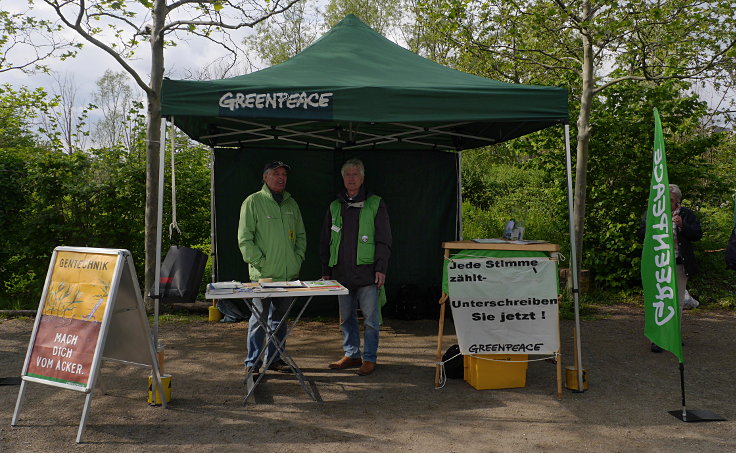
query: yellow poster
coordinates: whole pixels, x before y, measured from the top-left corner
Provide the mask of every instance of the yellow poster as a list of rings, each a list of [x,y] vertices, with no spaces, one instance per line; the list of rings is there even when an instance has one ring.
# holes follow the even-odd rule
[[[61,251],[57,254],[52,272],[52,276],[44,303],[43,314],[50,316],[87,321],[101,322],[109,292],[118,257],[117,255]]]
[[[119,258],[118,254],[71,251],[58,251],[52,265],[42,311],[34,337],[32,350],[28,360],[27,375],[40,379],[83,387],[88,385],[100,331],[105,314],[115,271]]]

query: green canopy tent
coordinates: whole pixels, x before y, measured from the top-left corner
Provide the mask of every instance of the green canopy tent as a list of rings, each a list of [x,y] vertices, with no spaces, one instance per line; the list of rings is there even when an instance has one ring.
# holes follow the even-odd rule
[[[369,150],[373,149],[458,151],[503,142],[550,126],[567,122],[567,91],[562,88],[508,84],[460,72],[421,57],[395,44],[371,29],[354,16],[349,15],[312,45],[286,62],[248,75],[211,81],[164,80],[162,94],[162,115],[174,118],[175,124],[194,139],[214,147],[261,148],[282,148],[286,146],[314,149]]]
[[[244,76],[208,81],[163,80],[162,113],[191,138],[214,148],[214,219],[219,280],[248,278],[235,239],[238,209],[244,197],[261,187],[261,168],[267,160],[280,159],[292,165],[288,187],[301,206],[308,234],[308,259],[302,270],[303,278],[317,278],[320,274],[317,253],[319,231],[327,205],[341,185],[339,168],[346,158],[359,157],[366,163],[366,185],[387,200],[395,238],[388,281],[440,285],[442,258],[440,242],[456,239],[459,233],[459,151],[495,144],[558,124],[565,125],[570,216],[572,211],[567,91],[563,88],[504,83],[464,73],[427,60],[399,46],[372,30],[353,15],[348,16],[308,48],[284,63]],[[577,274],[573,258],[573,276]]]

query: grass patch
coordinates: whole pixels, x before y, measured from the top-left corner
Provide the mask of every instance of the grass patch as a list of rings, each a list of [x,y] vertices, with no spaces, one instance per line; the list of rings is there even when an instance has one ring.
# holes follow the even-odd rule
[[[594,289],[580,294],[579,299],[579,314],[581,319],[588,320],[598,319],[603,318],[602,311],[599,307],[622,304],[627,305],[642,305],[642,299],[641,294],[633,290],[618,290]],[[568,320],[573,320],[575,316],[574,313],[574,302],[570,292],[564,291],[560,304],[560,318]]]
[[[733,310],[736,309],[736,272],[728,270],[724,267],[708,273],[702,272],[691,279],[688,283],[688,290],[695,298],[699,300],[702,308],[716,308]]]
[[[202,321],[206,319],[205,315],[197,313],[192,313],[183,311],[181,312],[176,312],[159,314],[158,320],[160,325],[173,324],[185,324]],[[149,323],[152,325],[154,321],[153,315],[148,315]]]
[[[38,308],[39,304],[39,295],[9,295],[5,294],[0,297],[0,310],[34,310]]]
[[[589,304],[585,304],[579,301],[579,312],[580,318],[585,320],[600,319],[600,310],[594,306]],[[575,320],[574,303],[573,299],[563,299],[559,306],[560,319],[570,320]]]
[[[33,317],[23,315],[21,316],[12,315],[4,313],[0,313],[0,320],[8,320],[12,319],[21,320],[31,320],[36,319]]]

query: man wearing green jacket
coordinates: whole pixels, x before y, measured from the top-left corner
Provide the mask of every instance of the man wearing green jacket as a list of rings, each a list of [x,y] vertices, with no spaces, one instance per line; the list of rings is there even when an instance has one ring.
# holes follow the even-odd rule
[[[266,278],[276,281],[285,281],[297,279],[306,252],[306,235],[300,211],[296,202],[285,189],[290,167],[279,160],[265,164],[263,175],[264,184],[261,190],[247,197],[241,206],[238,232],[238,242],[244,261],[248,264],[250,280],[255,281]],[[265,340],[265,333],[259,324],[256,316],[260,316],[262,323],[268,322],[270,329],[275,330],[281,321],[291,301],[291,298],[253,298],[253,304],[256,312],[252,313],[249,321],[248,338],[248,354],[245,362],[246,372],[258,373],[262,364],[259,360]],[[280,358],[275,345],[269,344],[264,360],[271,363],[269,369],[285,372],[291,371],[289,366]],[[285,345],[286,322],[276,332],[276,338]]]

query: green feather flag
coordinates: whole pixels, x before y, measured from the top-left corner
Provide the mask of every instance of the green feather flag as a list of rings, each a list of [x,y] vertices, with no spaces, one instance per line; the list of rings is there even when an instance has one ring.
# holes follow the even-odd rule
[[[655,124],[653,162],[653,167],[649,193],[649,200],[646,213],[646,229],[642,255],[641,274],[644,294],[645,316],[645,336],[662,348],[671,352],[683,363],[677,281],[675,246],[673,238],[673,226],[669,192],[669,184],[665,148],[661,123],[657,109],[654,109]]]

